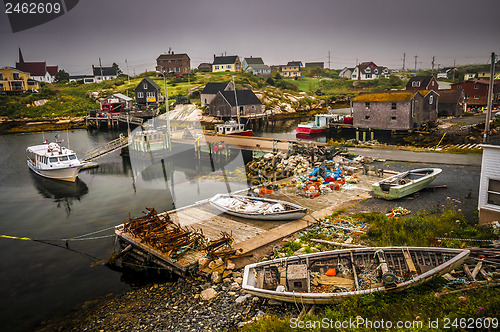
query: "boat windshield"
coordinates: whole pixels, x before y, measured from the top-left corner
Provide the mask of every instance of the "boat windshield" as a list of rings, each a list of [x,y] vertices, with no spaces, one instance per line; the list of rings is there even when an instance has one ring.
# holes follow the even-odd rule
[[[62,161],[67,161],[68,160],[68,156],[63,156],[59,158],[61,162]]]
[[[57,162],[58,158],[56,157],[50,157],[49,160],[52,164],[53,163]]]
[[[76,155],[72,154],[74,155],[69,155],[69,159],[71,160],[75,160],[77,158]]]

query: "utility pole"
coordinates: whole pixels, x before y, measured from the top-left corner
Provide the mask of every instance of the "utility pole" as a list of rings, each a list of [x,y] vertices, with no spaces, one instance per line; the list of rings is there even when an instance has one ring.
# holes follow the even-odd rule
[[[456,64],[456,59],[454,59],[453,72],[453,82],[455,78]]]
[[[435,60],[435,56],[432,57],[431,68],[432,68],[431,71],[433,77],[434,75],[434,70]]]
[[[490,79],[489,86],[487,104],[487,111],[485,124],[485,128],[483,138],[483,143],[487,142],[490,129],[490,123],[491,115],[492,103],[494,84],[495,67],[496,57],[494,51],[491,55]]]
[[[416,55],[414,56],[415,62],[415,73],[417,70],[417,63],[418,55]]]
[[[404,53],[403,56],[403,73],[405,70],[405,65],[406,57],[406,53]]]
[[[331,62],[330,53],[330,49],[328,52],[328,69],[331,69]]]
[[[167,80],[166,75],[167,77],[167,73],[166,68],[163,67],[164,84],[165,94],[165,100],[166,114],[165,112],[167,123],[167,146],[168,150],[171,150],[171,136],[170,117],[169,110],[168,97]]]
[[[129,71],[128,62],[126,58],[125,60],[127,68],[128,85],[127,90],[127,96],[128,98],[128,94],[130,85],[130,78]]]
[[[101,81],[105,80],[103,78],[103,71],[102,67],[101,58],[99,58],[100,70],[101,77]]]

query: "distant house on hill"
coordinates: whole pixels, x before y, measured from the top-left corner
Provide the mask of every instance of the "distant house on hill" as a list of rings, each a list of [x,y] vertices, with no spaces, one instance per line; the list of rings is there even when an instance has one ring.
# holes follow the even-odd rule
[[[156,104],[165,100],[161,93],[161,89],[159,85],[154,82],[151,78],[146,77],[135,87],[135,100],[138,105],[143,105]]]
[[[69,78],[69,82],[74,82],[86,84],[95,83],[95,76],[91,75],[71,75]]]
[[[479,213],[479,225],[483,225],[500,220],[500,174],[498,165],[500,164],[500,146],[487,144],[489,145],[482,145],[483,151],[480,182],[479,187],[478,207]]]
[[[22,53],[21,49],[19,47],[19,62],[16,62],[16,69],[30,74],[32,79],[37,81],[44,82],[52,83],[58,71],[58,66],[47,66],[45,61],[41,62],[25,62]]]
[[[351,75],[351,80],[371,80],[376,79],[382,76],[388,78],[390,74],[390,70],[386,67],[378,66],[372,62],[363,62],[356,66],[353,71]]]
[[[175,55],[173,51],[169,51],[168,54],[162,54],[156,59],[157,63],[156,70],[157,75],[159,76],[163,75],[163,72],[167,72],[167,74],[172,75],[181,76],[185,74],[190,73],[191,64],[190,63],[190,58],[187,54],[183,53],[176,54]]]
[[[238,115],[243,116],[262,114],[264,110],[264,106],[257,97],[251,90],[239,90],[235,91],[219,91],[210,104],[209,111],[210,115],[225,119],[237,117]]]
[[[212,65],[209,63],[200,63],[199,67],[198,65],[198,70],[201,72],[211,72],[212,68]]]
[[[200,95],[201,101],[201,106],[205,106],[210,105],[211,102],[215,97],[219,91],[230,91],[234,90],[234,86],[233,86],[232,82],[211,83],[211,82],[206,84]]]
[[[313,68],[315,67],[324,68],[324,62],[308,62],[310,63],[305,63],[305,67],[308,68]]]
[[[301,62],[294,61],[292,62],[288,62],[288,64],[286,65],[280,65],[279,67],[279,71],[280,75],[286,78],[290,78],[297,79],[301,78],[302,74],[301,73]]]
[[[437,91],[438,89],[438,83],[436,79],[432,76],[417,76],[410,78],[406,85],[405,90],[433,90]]]
[[[111,66],[106,67],[104,66],[96,66],[92,65],[92,68],[95,82],[98,83],[102,82],[102,81],[114,79],[118,77],[117,67]]]
[[[240,72],[242,71],[241,66],[241,62],[238,56],[218,56],[218,57],[214,55],[214,60],[212,64],[212,72],[222,72],[226,71],[235,72]]]
[[[354,68],[351,68],[345,67],[340,71],[339,76],[340,77],[344,77],[350,79],[351,79],[352,73],[354,72]]]
[[[32,79],[30,74],[22,71],[18,69],[10,67],[4,67],[0,69],[0,94],[21,93],[28,91],[34,91],[39,90],[39,82]]]
[[[477,78],[477,73],[466,73],[464,76],[464,81],[476,79],[474,78]]]
[[[437,78],[444,78],[444,79],[448,78],[448,74],[457,68],[451,67],[447,67],[442,69],[441,69],[437,75]]]
[[[452,116],[457,117],[463,114],[465,110],[466,105],[465,100],[465,92],[461,89],[445,89],[441,90],[438,90],[439,97],[438,116]]]
[[[259,57],[252,57],[248,58],[244,58],[243,62],[242,63],[242,70],[246,72],[251,72],[255,75],[264,76],[270,76],[271,74],[271,69],[269,66],[265,65],[263,60]]]
[[[404,130],[417,129],[427,125],[436,120],[437,116],[436,103],[437,105],[437,95],[434,91],[430,91],[421,93],[416,91],[386,91],[384,92],[360,94],[352,100],[353,114],[353,126],[361,128],[396,130]],[[432,105],[426,106],[424,105],[424,100],[431,101]]]
[[[116,93],[104,98],[100,99],[101,106],[101,110],[103,108],[102,105],[106,104],[123,103],[124,105],[124,109],[130,109],[132,106],[133,98],[131,98],[120,93]]]

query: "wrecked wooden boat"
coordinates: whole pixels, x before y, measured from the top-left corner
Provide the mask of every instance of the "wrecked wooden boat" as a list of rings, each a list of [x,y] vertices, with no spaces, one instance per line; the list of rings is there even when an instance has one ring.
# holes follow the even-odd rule
[[[305,216],[307,209],[297,204],[291,203],[286,201],[255,197],[237,195],[223,194],[217,194],[209,200],[210,204],[220,210],[228,214],[243,218],[263,220],[290,220],[299,219]]]
[[[387,200],[397,199],[414,193],[426,187],[441,173],[442,169],[436,168],[424,168],[420,169],[417,169],[401,173],[378,182],[373,184],[372,187],[375,194]]]
[[[470,251],[465,249],[457,249],[426,247],[377,247],[371,248],[363,247],[299,255],[252,264],[245,267],[242,288],[251,294],[280,301],[313,304],[324,304],[338,302],[349,296],[367,294],[382,291],[400,291],[427,281],[433,278],[444,274],[458,267],[468,256]]]

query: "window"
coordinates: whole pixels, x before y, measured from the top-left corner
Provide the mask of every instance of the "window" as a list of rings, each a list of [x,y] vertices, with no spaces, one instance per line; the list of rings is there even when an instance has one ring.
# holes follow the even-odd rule
[[[370,102],[365,102],[365,108],[368,109],[370,108]]]
[[[227,69],[231,69],[232,67],[232,65],[227,65]]]
[[[14,81],[15,80],[19,80],[20,78],[19,73],[12,73]]]
[[[219,68],[218,64],[217,66],[216,64],[215,69],[218,70]]]
[[[371,117],[367,115],[366,117],[365,115],[365,120],[369,120],[370,118]]]
[[[476,95],[475,94],[474,99],[479,99],[479,97],[480,96]]]
[[[3,80],[3,73],[0,73],[0,80]]]
[[[462,89],[462,86],[460,85],[457,86],[458,89]]]
[[[497,205],[500,206],[500,182],[499,180],[489,179],[487,194],[488,195],[487,204]]]
[[[143,98],[144,97],[144,93],[142,92],[138,92],[137,94],[137,98]]]
[[[75,160],[76,159],[76,155],[69,155],[69,159],[71,160]]]
[[[372,74],[366,74],[366,78],[372,78]]]
[[[392,110],[396,110],[397,106],[397,103],[393,102],[392,104],[391,102],[391,108]]]
[[[479,86],[478,85],[474,85],[474,89],[479,89]]]
[[[418,81],[413,81],[412,83],[412,87],[420,87],[420,82]]]
[[[391,119],[391,121],[395,121],[396,120],[396,116],[392,116]]]
[[[148,89],[148,87],[147,83],[144,83],[143,86],[144,89]]]
[[[52,164],[53,163],[57,162],[58,158],[56,157],[50,157],[49,160]]]
[[[67,161],[68,160],[68,156],[63,156],[59,158],[61,162],[62,161]]]
[[[435,97],[431,95],[429,98],[429,104],[433,104],[433,97]]]
[[[155,92],[148,92],[150,91],[146,92],[147,99],[148,98],[154,98],[155,96]]]

